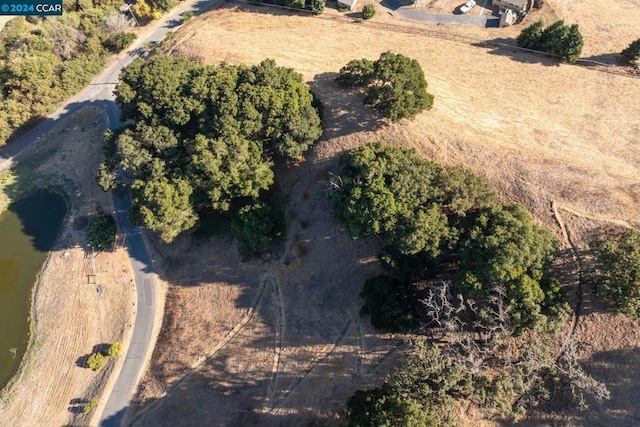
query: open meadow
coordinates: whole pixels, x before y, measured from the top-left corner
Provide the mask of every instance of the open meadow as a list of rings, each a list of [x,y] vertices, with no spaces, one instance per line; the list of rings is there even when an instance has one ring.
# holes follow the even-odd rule
[[[576,279],[588,242],[607,226],[640,227],[640,79],[606,73],[508,49],[494,49],[407,32],[384,30],[358,22],[285,14],[266,7],[229,6],[201,15],[179,30],[164,51],[210,64],[255,64],[268,57],[300,72],[324,105],[324,134],[299,166],[278,165],[279,187],[286,196],[287,238],[280,248],[257,260],[243,260],[230,236],[195,242],[185,237],[169,246],[156,246],[162,277],[170,283],[163,328],[148,373],[142,383],[131,422],[135,425],[189,425],[195,420],[208,425],[318,425],[342,419],[345,399],[357,389],[379,384],[398,358],[404,337],[378,333],[358,314],[362,281],[380,271],[376,256],[380,247],[377,239],[349,240],[333,216],[325,192],[329,173],[337,171],[337,156],[345,150],[380,139],[396,146],[414,148],[423,156],[445,164],[461,165],[490,181],[503,201],[524,203],[540,223],[553,230],[563,246],[557,268],[565,273],[564,283],[573,305],[581,288],[584,296],[573,338],[582,343],[581,356],[590,374],[609,385],[613,399],[588,411],[558,415],[536,414],[531,425],[563,417],[579,425],[588,418],[598,425],[631,425],[639,420],[636,360],[640,357],[640,328],[636,322],[605,314]],[[436,101],[433,109],[407,121],[391,124],[362,105],[362,94],[338,87],[334,79],[340,68],[353,58],[375,59],[387,49],[419,60]],[[627,46],[630,28],[612,31],[613,17],[605,12],[600,26],[585,22],[586,54],[596,55]],[[485,39],[514,36],[519,31],[513,27],[505,33],[492,32]],[[575,11],[559,2],[554,10],[560,17]],[[599,31],[612,39],[602,46],[594,44]],[[474,425],[481,425],[480,415],[472,411],[466,414]]]

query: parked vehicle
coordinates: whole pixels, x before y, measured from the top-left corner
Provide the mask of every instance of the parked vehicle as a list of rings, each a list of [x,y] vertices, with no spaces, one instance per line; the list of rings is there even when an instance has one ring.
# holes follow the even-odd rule
[[[471,10],[472,8],[476,6],[476,1],[474,0],[470,0],[460,7],[460,9],[459,9],[461,13],[465,14]]]

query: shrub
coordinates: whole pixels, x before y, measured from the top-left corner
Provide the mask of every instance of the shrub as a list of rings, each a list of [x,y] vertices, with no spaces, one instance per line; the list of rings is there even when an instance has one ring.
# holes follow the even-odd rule
[[[363,19],[367,20],[372,18],[375,14],[376,10],[375,11],[375,6],[372,4],[366,4],[363,8],[362,15]]]
[[[87,362],[87,366],[91,369],[95,371],[100,370],[105,364],[107,359],[102,353],[98,352],[97,353],[93,353],[88,357]]]
[[[273,240],[282,235],[284,227],[284,219],[280,210],[261,201],[257,201],[240,209],[237,215],[232,222],[232,230],[235,236],[252,252],[258,252],[269,246]]]
[[[368,87],[364,103],[380,111],[382,115],[394,121],[398,121],[404,118],[410,118],[425,110],[430,109],[433,105],[433,96],[427,92],[427,83],[422,69],[417,61],[400,54],[395,54],[391,52],[384,52],[379,59],[373,62],[366,59],[350,61],[346,66],[342,68],[336,80],[339,84],[348,85],[362,84]]]
[[[90,413],[93,409],[96,405],[97,407],[98,399],[96,398],[92,398],[83,409],[83,412],[85,415]]]
[[[106,354],[107,356],[116,357],[121,354],[122,348],[122,344],[118,342],[115,342],[111,344],[107,350]]]
[[[569,61],[574,62],[580,57],[584,42],[577,24],[569,26],[565,25],[564,21],[560,20],[552,24],[543,30],[543,25],[542,21],[538,21],[523,30],[516,40],[518,46],[535,50],[542,51]]]
[[[597,260],[596,266],[589,275],[589,280],[593,287],[595,295],[611,306],[614,311],[620,312],[640,320],[640,232],[633,230],[627,230],[617,238],[592,242],[590,246]]]
[[[110,215],[104,214],[95,214],[89,221],[86,232],[87,240],[90,247],[97,251],[103,251],[113,245],[115,239],[116,227],[115,220]]]
[[[319,14],[323,12],[324,12],[325,6],[325,0],[310,0],[309,6],[311,10],[314,14]]]
[[[636,39],[638,40],[633,41],[630,45],[621,52],[621,54],[624,60],[629,63],[634,63],[640,59],[640,39]]]
[[[124,32],[120,32],[111,38],[106,44],[109,49],[115,52],[119,52],[123,50],[129,46],[137,37],[134,33]]]
[[[182,14],[183,22],[187,22],[191,20],[194,16],[194,12],[192,11],[187,11]]]

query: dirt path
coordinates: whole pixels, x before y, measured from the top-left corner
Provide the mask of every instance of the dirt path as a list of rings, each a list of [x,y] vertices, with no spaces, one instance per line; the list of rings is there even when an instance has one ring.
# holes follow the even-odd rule
[[[163,274],[170,284],[168,312],[150,371],[137,398],[140,409],[134,425],[187,425],[190,420],[228,425],[293,425],[340,422],[345,400],[356,389],[377,384],[398,360],[402,339],[378,333],[358,314],[361,304],[358,294],[365,279],[380,271],[376,258],[380,243],[374,239],[351,241],[334,218],[325,194],[329,174],[337,170],[337,155],[346,150],[381,138],[396,146],[414,148],[422,155],[443,163],[461,165],[490,180],[502,200],[522,202],[540,222],[552,228],[557,220],[570,251],[571,268],[578,269],[581,230],[573,227],[573,216],[563,206],[604,218],[640,218],[640,152],[636,143],[640,124],[640,88],[635,80],[556,63],[530,55],[490,49],[335,20],[287,15],[271,10],[228,7],[194,20],[177,33],[166,51],[212,64],[257,63],[266,57],[301,72],[325,106],[325,133],[300,166],[278,170],[279,184],[287,196],[286,217],[288,226],[286,241],[266,259],[242,261],[231,238],[221,237],[202,242],[181,241],[165,249],[167,259]],[[400,52],[420,61],[436,99],[434,108],[411,121],[389,124],[363,105],[359,93],[342,90],[333,82],[337,71],[352,58],[374,58],[387,49]],[[247,314],[267,272],[277,275],[277,288],[266,289],[251,319],[210,358],[209,353]],[[582,341],[585,327],[595,321],[591,314],[572,327]],[[599,325],[601,331],[618,327],[619,323]],[[548,201],[554,200],[555,220]]]

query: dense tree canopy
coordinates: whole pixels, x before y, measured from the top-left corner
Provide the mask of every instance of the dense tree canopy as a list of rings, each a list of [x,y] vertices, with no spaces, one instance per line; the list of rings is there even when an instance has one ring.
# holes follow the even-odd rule
[[[132,35],[126,35],[127,25],[114,26],[118,12],[107,5],[97,10],[91,3],[86,8],[72,9],[60,17],[40,18],[31,18],[27,21],[24,17],[17,17],[8,22],[0,33],[0,145],[4,145],[7,139],[17,130],[30,125],[38,118],[50,112],[56,104],[78,91],[88,83],[97,71],[102,68],[108,55],[121,49],[131,42]]]
[[[531,217],[524,207],[520,205],[501,206],[496,205],[479,210],[476,216],[473,225],[462,233],[459,246],[459,254],[461,261],[457,284],[463,289],[471,290],[470,295],[486,295],[497,283],[505,287],[507,299],[506,308],[517,324],[524,326],[532,326],[544,320],[543,311],[557,302],[557,291],[555,283],[545,279],[545,270],[556,254],[556,243],[551,233],[534,225]]]
[[[98,182],[106,189],[124,188],[130,190],[135,204],[133,217],[149,228],[158,232],[165,241],[171,241],[181,232],[194,227],[201,210],[229,211],[234,201],[243,198],[255,199],[273,184],[272,153],[296,160],[321,135],[320,118],[313,104],[313,96],[299,74],[288,68],[277,67],[274,61],[266,60],[254,67],[240,66],[212,67],[166,56],[157,56],[147,62],[138,59],[123,71],[115,96],[122,107],[123,119],[135,121],[135,125],[107,139],[106,150],[107,160],[99,170]]]
[[[596,241],[591,244],[591,248],[596,258],[597,264],[589,276],[596,295],[611,306],[615,310],[640,320],[640,232],[633,230],[627,230],[616,238]]]
[[[560,20],[543,29],[543,25],[542,21],[538,21],[525,28],[516,39],[517,44],[522,47],[535,50],[539,50],[567,60],[574,63],[579,57],[582,51],[584,41],[577,24],[569,26],[564,24],[564,21]]]
[[[414,151],[403,150],[380,143],[374,143],[357,148],[346,153],[341,160],[342,189],[332,194],[333,202],[351,237],[356,238],[372,235],[380,235],[406,255],[424,251],[436,257],[455,237],[455,231],[451,229],[451,223],[471,209],[487,205],[493,199],[493,193],[487,183],[458,168],[444,168],[434,163],[419,158]]]
[[[400,54],[384,52],[376,62],[365,59],[351,61],[342,68],[336,80],[340,85],[367,87],[367,92],[364,103],[380,111],[384,116],[396,121],[405,118],[410,118],[425,110],[431,109],[433,102],[433,96],[427,92],[427,83],[422,69],[417,61]]]
[[[463,338],[454,339],[447,345],[437,346],[418,339],[409,349],[406,360],[397,370],[389,374],[381,386],[370,390],[357,390],[347,401],[347,421],[349,426],[358,427],[381,426],[404,426],[437,427],[458,425],[458,406],[456,400],[474,404],[485,412],[488,417],[503,421],[517,422],[531,409],[543,403],[552,403],[561,408],[582,407],[593,402],[597,403],[610,398],[610,394],[606,387],[584,372],[577,360],[577,354],[573,345],[568,346],[560,356],[553,354],[550,343],[539,337],[533,337],[518,348],[494,347],[480,347],[471,340]]]
[[[456,290],[493,310],[489,303],[489,294],[500,288],[501,305],[510,317],[513,329],[548,324],[548,320],[561,317],[566,309],[558,282],[545,276],[546,270],[555,253],[555,242],[551,234],[534,225],[529,213],[520,205],[505,206],[494,204],[492,190],[486,182],[460,168],[444,167],[418,157],[414,151],[398,149],[379,142],[352,149],[342,156],[340,173],[334,181],[330,196],[338,216],[344,223],[348,234],[354,238],[377,235],[382,237],[386,245],[381,258],[389,273],[368,280],[363,288],[364,312],[370,314],[373,325],[404,331],[417,325],[421,318],[417,283],[444,274],[453,280]]]

